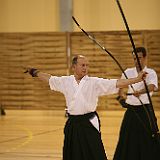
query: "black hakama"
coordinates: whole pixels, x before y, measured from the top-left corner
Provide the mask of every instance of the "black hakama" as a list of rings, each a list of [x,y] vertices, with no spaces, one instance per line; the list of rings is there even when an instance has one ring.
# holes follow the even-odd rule
[[[96,112],[92,112],[84,115],[79,115],[73,116],[75,115],[69,115],[69,117],[66,123],[64,130],[64,139],[63,156],[63,160],[107,160],[107,159],[104,148],[101,138],[101,134],[92,124],[89,120],[91,118],[98,114]]]
[[[151,137],[151,130],[148,118],[145,111],[143,107],[141,106],[136,107],[131,106],[129,106],[133,108],[128,108],[124,116],[121,127],[118,144],[115,152],[113,160],[160,160],[160,145],[156,138]],[[149,105],[145,105],[146,109],[148,109]],[[134,107],[134,112],[133,110]],[[141,119],[138,118],[140,117]]]

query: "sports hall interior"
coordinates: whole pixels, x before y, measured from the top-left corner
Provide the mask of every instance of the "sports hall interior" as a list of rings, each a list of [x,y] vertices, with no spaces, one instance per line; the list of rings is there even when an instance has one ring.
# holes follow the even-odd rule
[[[50,74],[59,76],[72,74],[71,61],[73,56],[79,54],[85,55],[89,60],[89,76],[93,76],[105,78],[114,78],[116,79],[121,77],[122,72],[114,60],[110,57],[108,53],[101,48],[84,34],[73,21],[72,16],[74,16],[82,28],[93,37],[102,46],[113,55],[124,69],[135,66],[132,54],[133,49],[123,20],[117,4],[115,0],[13,0],[0,0],[0,107],[1,111],[0,118],[0,160],[62,160],[63,136],[63,130],[66,120],[65,112],[66,106],[64,96],[58,92],[51,91],[48,85],[36,78],[24,73],[26,67],[33,67]],[[160,12],[159,8],[160,4],[160,0],[120,0],[124,12],[134,41],[135,46],[143,46],[147,49],[148,57],[147,65],[155,70],[158,76],[158,84],[160,88]],[[116,99],[117,95],[115,94],[110,96],[103,96],[99,98],[97,110],[101,120],[102,138],[108,158],[112,160],[119,135],[119,131],[124,113],[126,109],[122,107]],[[158,89],[152,97],[153,105],[159,128],[160,126],[160,92]]]

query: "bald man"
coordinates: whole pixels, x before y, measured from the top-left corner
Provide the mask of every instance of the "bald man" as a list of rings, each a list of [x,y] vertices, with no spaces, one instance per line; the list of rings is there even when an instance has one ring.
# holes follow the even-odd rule
[[[127,87],[128,85],[142,81],[142,79],[146,77],[146,73],[142,72],[135,78],[127,79],[129,80],[123,79],[106,79],[95,77],[89,77],[88,74],[89,63],[87,58],[82,55],[78,55],[72,58],[72,63],[73,75],[67,76],[63,76],[59,77],[50,75],[51,74],[44,73],[36,69],[32,68],[27,68],[27,72],[33,76],[33,77],[37,77],[49,84],[51,90],[58,91],[64,94],[66,101],[67,108],[69,116],[65,125],[64,132],[63,160],[107,160],[107,159],[101,137],[100,126],[100,121],[98,115],[96,111],[97,107],[98,97],[104,95],[108,95],[118,93],[119,88]]]

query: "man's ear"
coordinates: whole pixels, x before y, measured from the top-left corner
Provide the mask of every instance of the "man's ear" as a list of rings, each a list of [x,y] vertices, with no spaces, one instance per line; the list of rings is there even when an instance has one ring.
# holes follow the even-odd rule
[[[73,72],[75,68],[75,64],[74,63],[71,67],[71,69]]]

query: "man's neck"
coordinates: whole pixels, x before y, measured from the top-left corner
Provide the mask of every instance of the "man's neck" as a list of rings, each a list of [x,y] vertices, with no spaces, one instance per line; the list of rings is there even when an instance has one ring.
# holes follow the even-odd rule
[[[137,72],[139,73],[140,72],[140,68],[138,67],[136,67]],[[146,66],[142,66],[142,71],[145,67]]]
[[[81,77],[77,75],[74,75],[75,79],[77,82],[79,84],[81,80],[81,79],[85,76]]]

